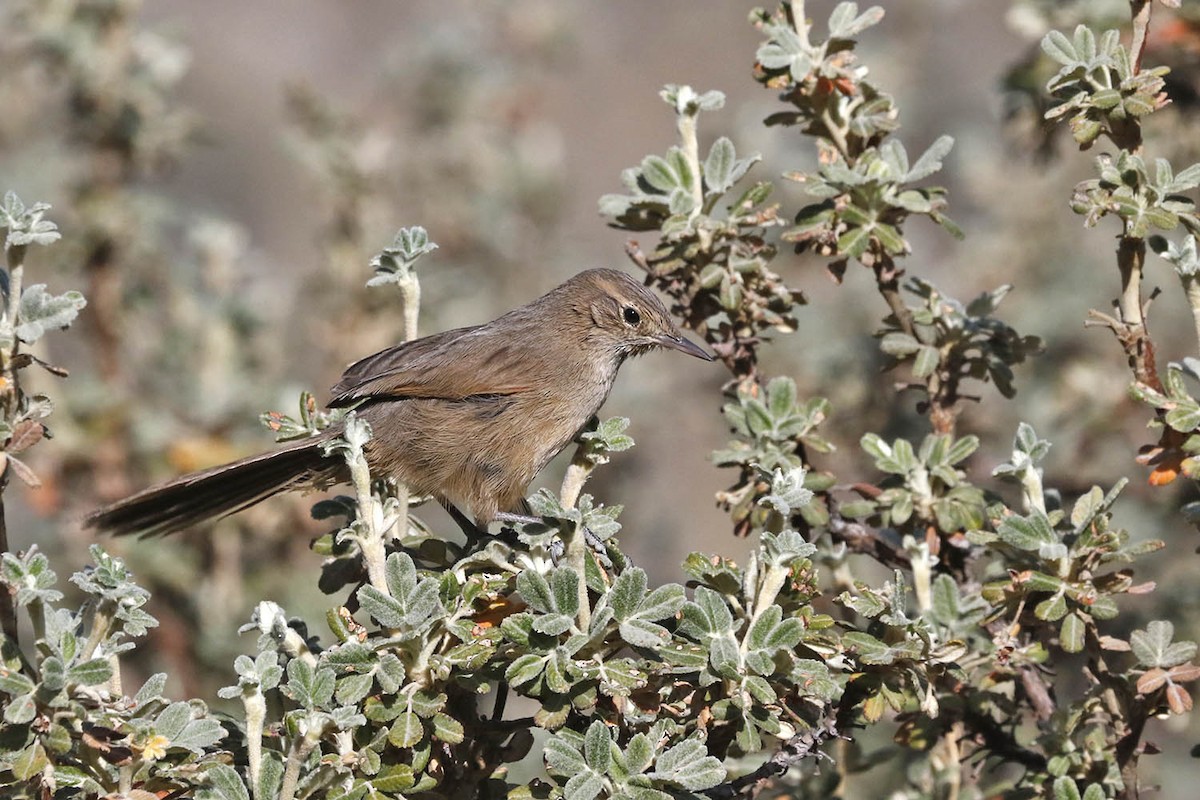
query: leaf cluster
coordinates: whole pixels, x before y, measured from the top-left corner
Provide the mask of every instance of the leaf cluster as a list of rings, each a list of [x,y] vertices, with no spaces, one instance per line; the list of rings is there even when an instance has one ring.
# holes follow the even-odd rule
[[[1084,149],[1089,148],[1102,133],[1119,143],[1124,142],[1132,122],[1135,126],[1138,119],[1167,105],[1163,77],[1170,70],[1165,67],[1135,69],[1129,50],[1121,43],[1119,32],[1114,29],[1106,30],[1098,39],[1089,27],[1079,24],[1071,38],[1054,29],[1042,41],[1042,50],[1062,67],[1046,84],[1047,92],[1061,101],[1044,115],[1051,120],[1068,117],[1073,138]]]
[[[714,452],[713,461],[717,466],[737,468],[739,473],[735,483],[717,495],[718,503],[731,514],[736,531],[743,536],[754,529],[767,528],[772,514],[788,518],[790,513],[781,511],[771,497],[776,496],[774,473],[792,474],[805,468],[805,453],[831,453],[835,447],[816,430],[829,414],[829,402],[823,398],[799,399],[794,379],[782,376],[770,379],[765,386],[739,387],[735,398],[721,409],[735,439],[724,449]],[[817,496],[804,503],[795,503],[796,511],[807,524],[820,525],[828,520],[828,511],[822,498]],[[802,471],[801,487],[809,491],[825,490],[832,482],[831,475]]]
[[[796,243],[798,251],[812,249],[820,255],[834,258],[828,267],[834,276],[841,277],[850,258],[869,265],[881,257],[896,258],[907,256],[911,249],[902,232],[902,225],[914,214],[928,217],[961,239],[961,230],[942,212],[946,205],[945,190],[939,187],[916,187],[908,185],[939,171],[954,142],[950,136],[941,136],[911,166],[906,150],[898,140],[890,139],[877,147],[867,148],[850,160],[840,155],[814,173],[792,173],[788,176],[804,185],[805,192],[822,200],[800,209],[795,219],[796,225],[784,233],[783,239]]]
[[[153,675],[131,698],[110,690],[118,654],[126,652],[158,622],[142,608],[149,595],[133,582],[123,563],[92,546],[93,565],[75,574],[71,579],[88,600],[78,611],[64,606],[57,579],[45,556],[34,548],[19,556],[4,552],[0,580],[14,594],[18,607],[30,617],[35,635],[33,658],[25,659],[10,639],[3,642],[4,661],[0,668],[0,694],[5,696],[3,721],[0,725],[0,785],[6,785],[5,796],[34,797],[38,784],[56,787],[63,796],[99,796],[133,782],[157,787],[179,781],[191,784],[219,759],[213,748],[228,732],[200,700],[170,702],[164,695],[166,674]]]
[[[868,80],[868,69],[859,63],[854,52],[858,35],[881,21],[884,15],[883,7],[873,6],[860,14],[857,2],[841,2],[836,5],[828,18],[826,39],[813,41],[809,21],[796,18],[790,4],[781,4],[773,13],[757,8],[751,15],[751,21],[762,33],[765,39],[756,52],[755,79],[769,88],[781,90],[781,99],[793,107],[767,117],[766,124],[797,126],[807,135],[830,141],[842,139],[847,150],[857,153],[877,144],[899,125],[894,100]]]
[[[929,398],[917,409],[922,412],[931,404],[942,404],[957,400],[962,380],[992,381],[1005,398],[1015,397],[1012,368],[1043,349],[1041,340],[1036,336],[1022,335],[993,314],[1012,287],[1006,285],[980,295],[966,305],[945,295],[929,282],[913,277],[904,286],[917,302],[908,306],[910,333],[894,313],[885,318],[883,328],[876,332],[882,352],[889,358],[888,369],[908,362],[914,381],[908,386],[925,394]]]
[[[923,533],[927,526],[934,525],[941,535],[948,536],[977,528],[983,523],[986,497],[982,490],[967,480],[960,466],[979,446],[978,437],[971,435],[956,439],[946,435],[928,434],[916,450],[907,439],[898,439],[889,445],[878,434],[868,433],[861,438],[862,449],[874,458],[876,468],[888,475],[880,484],[881,491],[870,500],[844,505],[841,510],[848,516],[868,516],[882,525],[904,532]]]
[[[717,91],[698,95],[689,87],[667,86],[662,96],[676,111],[683,143],[668,150],[665,157],[647,156],[640,165],[623,171],[621,180],[630,194],[602,196],[599,209],[614,227],[635,231],[656,230],[662,235],[652,254],[631,251],[634,258],[649,274],[649,279],[676,299],[672,309],[692,329],[701,334],[739,375],[753,374],[753,344],[768,330],[793,330],[795,308],[805,302],[802,293],[786,285],[768,266],[777,249],[765,239],[765,230],[780,224],[775,207],[766,203],[773,186],[767,181],[738,188],[760,156],[738,157],[731,140],[721,136],[712,145],[703,163],[698,159],[696,123],[700,111],[720,108],[725,98]]]
[[[1192,234],[1200,233],[1200,218],[1196,213],[1195,202],[1183,193],[1200,186],[1200,164],[1195,164],[1175,174],[1166,159],[1156,159],[1153,174],[1141,156],[1122,150],[1114,157],[1106,153],[1096,158],[1097,177],[1080,182],[1075,188],[1071,203],[1072,210],[1084,216],[1086,226],[1094,226],[1102,217],[1112,214],[1122,221],[1127,237],[1144,240],[1154,230],[1171,231],[1181,224]]]

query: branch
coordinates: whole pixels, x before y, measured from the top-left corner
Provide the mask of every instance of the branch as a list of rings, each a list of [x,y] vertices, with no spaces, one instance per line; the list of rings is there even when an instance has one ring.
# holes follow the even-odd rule
[[[1144,324],[1136,325],[1127,324],[1124,318],[1124,309],[1119,309],[1121,320],[1092,308],[1088,313],[1087,327],[1101,326],[1109,328],[1116,337],[1126,354],[1128,363],[1134,374],[1135,379],[1158,391],[1163,391],[1163,386],[1157,372],[1155,347]],[[1144,309],[1140,309],[1139,318],[1144,319]]]
[[[738,798],[753,798],[772,779],[784,775],[793,766],[808,757],[833,760],[830,756],[818,749],[825,740],[831,738],[849,738],[839,735],[833,718],[827,717],[815,728],[792,736],[770,758],[751,773],[707,790],[702,794],[715,800],[734,800]]]
[[[1133,70],[1135,74],[1141,71],[1142,60],[1147,40],[1151,16],[1152,0],[1131,0],[1130,4],[1131,8],[1132,28],[1133,34],[1130,49],[1130,54],[1133,65]]]
[[[964,713],[963,720],[982,740],[984,745],[991,753],[1008,761],[1017,763],[1031,770],[1040,772],[1047,768],[1047,759],[1042,754],[1020,745],[1012,734],[1006,730],[990,716],[974,710],[968,707]]]
[[[7,331],[11,336],[11,347],[1,352],[3,388],[0,392],[0,403],[5,421],[11,421],[20,404],[19,374],[15,363],[20,343],[16,333],[22,288],[24,254],[26,250],[25,244],[8,247],[7,259],[8,275],[8,295],[4,313],[4,320]],[[18,626],[14,594],[0,590],[0,628],[15,648],[18,644]],[[6,464],[0,474],[0,552],[10,552],[3,495],[8,486],[8,472]]]
[[[885,539],[875,530],[859,522],[847,520],[839,513],[837,500],[830,495],[826,495],[830,518],[827,528],[834,541],[843,543],[852,552],[867,555],[883,565],[907,570],[911,568],[911,558],[903,549]]]

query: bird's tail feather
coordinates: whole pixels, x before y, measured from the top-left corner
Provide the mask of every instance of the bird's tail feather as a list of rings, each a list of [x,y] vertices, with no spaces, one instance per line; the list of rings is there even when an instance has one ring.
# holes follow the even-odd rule
[[[335,482],[345,467],[338,455],[326,459],[322,445],[330,436],[294,442],[282,449],[248,457],[225,465],[186,475],[147,489],[90,514],[85,520],[86,527],[112,535],[140,534],[144,536],[164,535],[242,510],[280,492],[314,483]]]

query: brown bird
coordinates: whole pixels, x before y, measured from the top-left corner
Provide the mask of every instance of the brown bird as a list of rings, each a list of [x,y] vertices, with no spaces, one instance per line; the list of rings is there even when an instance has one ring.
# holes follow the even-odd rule
[[[352,364],[333,388],[330,408],[353,408],[373,429],[364,451],[374,476],[392,476],[418,494],[435,496],[462,525],[484,529],[493,520],[523,511],[526,489],[536,474],[574,439],[604,403],[624,359],[662,346],[711,361],[713,357],[682,335],[657,297],[627,274],[606,268],[582,272],[543,296],[488,323],[441,332],[394,346]],[[280,492],[348,481],[348,470],[340,456],[325,457],[323,445],[343,432],[337,424],[319,434],[272,451],[181,477],[147,489],[89,515],[86,526],[111,534],[166,534],[246,508]]]

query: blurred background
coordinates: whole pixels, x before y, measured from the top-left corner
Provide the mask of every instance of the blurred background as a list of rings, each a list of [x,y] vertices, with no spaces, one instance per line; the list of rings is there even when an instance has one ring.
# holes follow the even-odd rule
[[[620,170],[675,144],[674,115],[657,94],[666,82],[725,92],[725,109],[702,117],[701,148],[727,134],[742,153],[760,151],[759,180],[814,165],[811,140],[761,123],[778,102],[750,78],[759,36],[746,21],[752,5],[723,1],[566,3],[551,0],[267,3],[6,0],[0,14],[0,189],[52,203],[65,242],[32,254],[29,281],[84,291],[90,302],[75,330],[46,338],[39,356],[72,372],[68,381],[39,375],[58,408],[49,423],[56,439],[30,456],[43,485],[8,502],[13,549],[39,543],[64,575],[85,561],[90,536],[77,522],[87,511],[160,479],[267,448],[273,439],[256,421],[262,410],[294,411],[300,389],[324,394],[347,363],[399,340],[399,294],[363,288],[371,259],[401,226],[423,225],[441,248],[421,262],[421,333],[488,320],[590,266],[635,269],[624,257],[625,233],[605,227],[595,208],[599,195],[620,190]],[[1037,41],[1049,25],[1127,25],[1126,2],[996,2],[992,0],[884,1],[887,16],[860,44],[861,59],[901,107],[901,137],[914,157],[943,133],[957,144],[935,182],[950,188],[950,214],[967,232],[963,242],[916,222],[907,268],[964,301],[1005,282],[1015,285],[999,314],[1022,333],[1043,337],[1047,353],[1017,373],[1014,402],[985,385],[959,427],[985,441],[970,468],[981,480],[1008,457],[1018,419],[1054,442],[1045,481],[1068,497],[1130,476],[1118,520],[1140,538],[1166,538],[1175,557],[1151,559],[1160,591],[1128,601],[1130,628],[1160,607],[1199,637],[1194,532],[1176,512],[1195,492],[1182,481],[1152,491],[1132,457],[1151,436],[1147,410],[1127,398],[1128,369],[1110,333],[1082,326],[1089,307],[1107,310],[1118,289],[1111,226],[1088,232],[1067,205],[1073,185],[1092,174],[1091,157],[1042,129],[1040,89],[1053,70],[1038,59]],[[278,498],[202,532],[157,541],[109,541],[153,591],[157,628],[143,669],[170,671],[174,695],[210,697],[246,644],[234,635],[257,599],[275,599],[292,613],[317,620],[334,601],[316,592],[309,498]],[[720,368],[660,352],[626,365],[603,414],[628,416],[637,447],[616,457],[588,487],[602,502],[624,504],[622,545],[654,578],[678,580],[680,559],[696,548],[738,557],[747,550],[712,499],[730,478],[710,466],[709,453],[724,442]],[[928,427],[880,368],[873,332],[886,310],[868,275],[852,271],[835,287],[819,260],[783,254],[774,267],[810,298],[797,331],[767,348],[765,373],[794,375],[804,394],[830,397],[834,410],[824,432],[839,445],[827,466],[846,482],[878,478],[856,443],[865,431],[920,439]],[[1200,157],[1195,114],[1200,38],[1193,22],[1160,14],[1147,64],[1172,63],[1174,109],[1153,116],[1147,150],[1182,167]],[[1196,354],[1192,326],[1177,281],[1164,261],[1151,260],[1149,286],[1165,289],[1149,315],[1160,363]],[[788,216],[806,201],[795,185],[777,179],[776,198]],[[545,470],[538,485],[558,485],[562,459]],[[824,21],[833,2],[809,2],[809,16]],[[434,526],[450,529],[441,510],[418,510]]]

